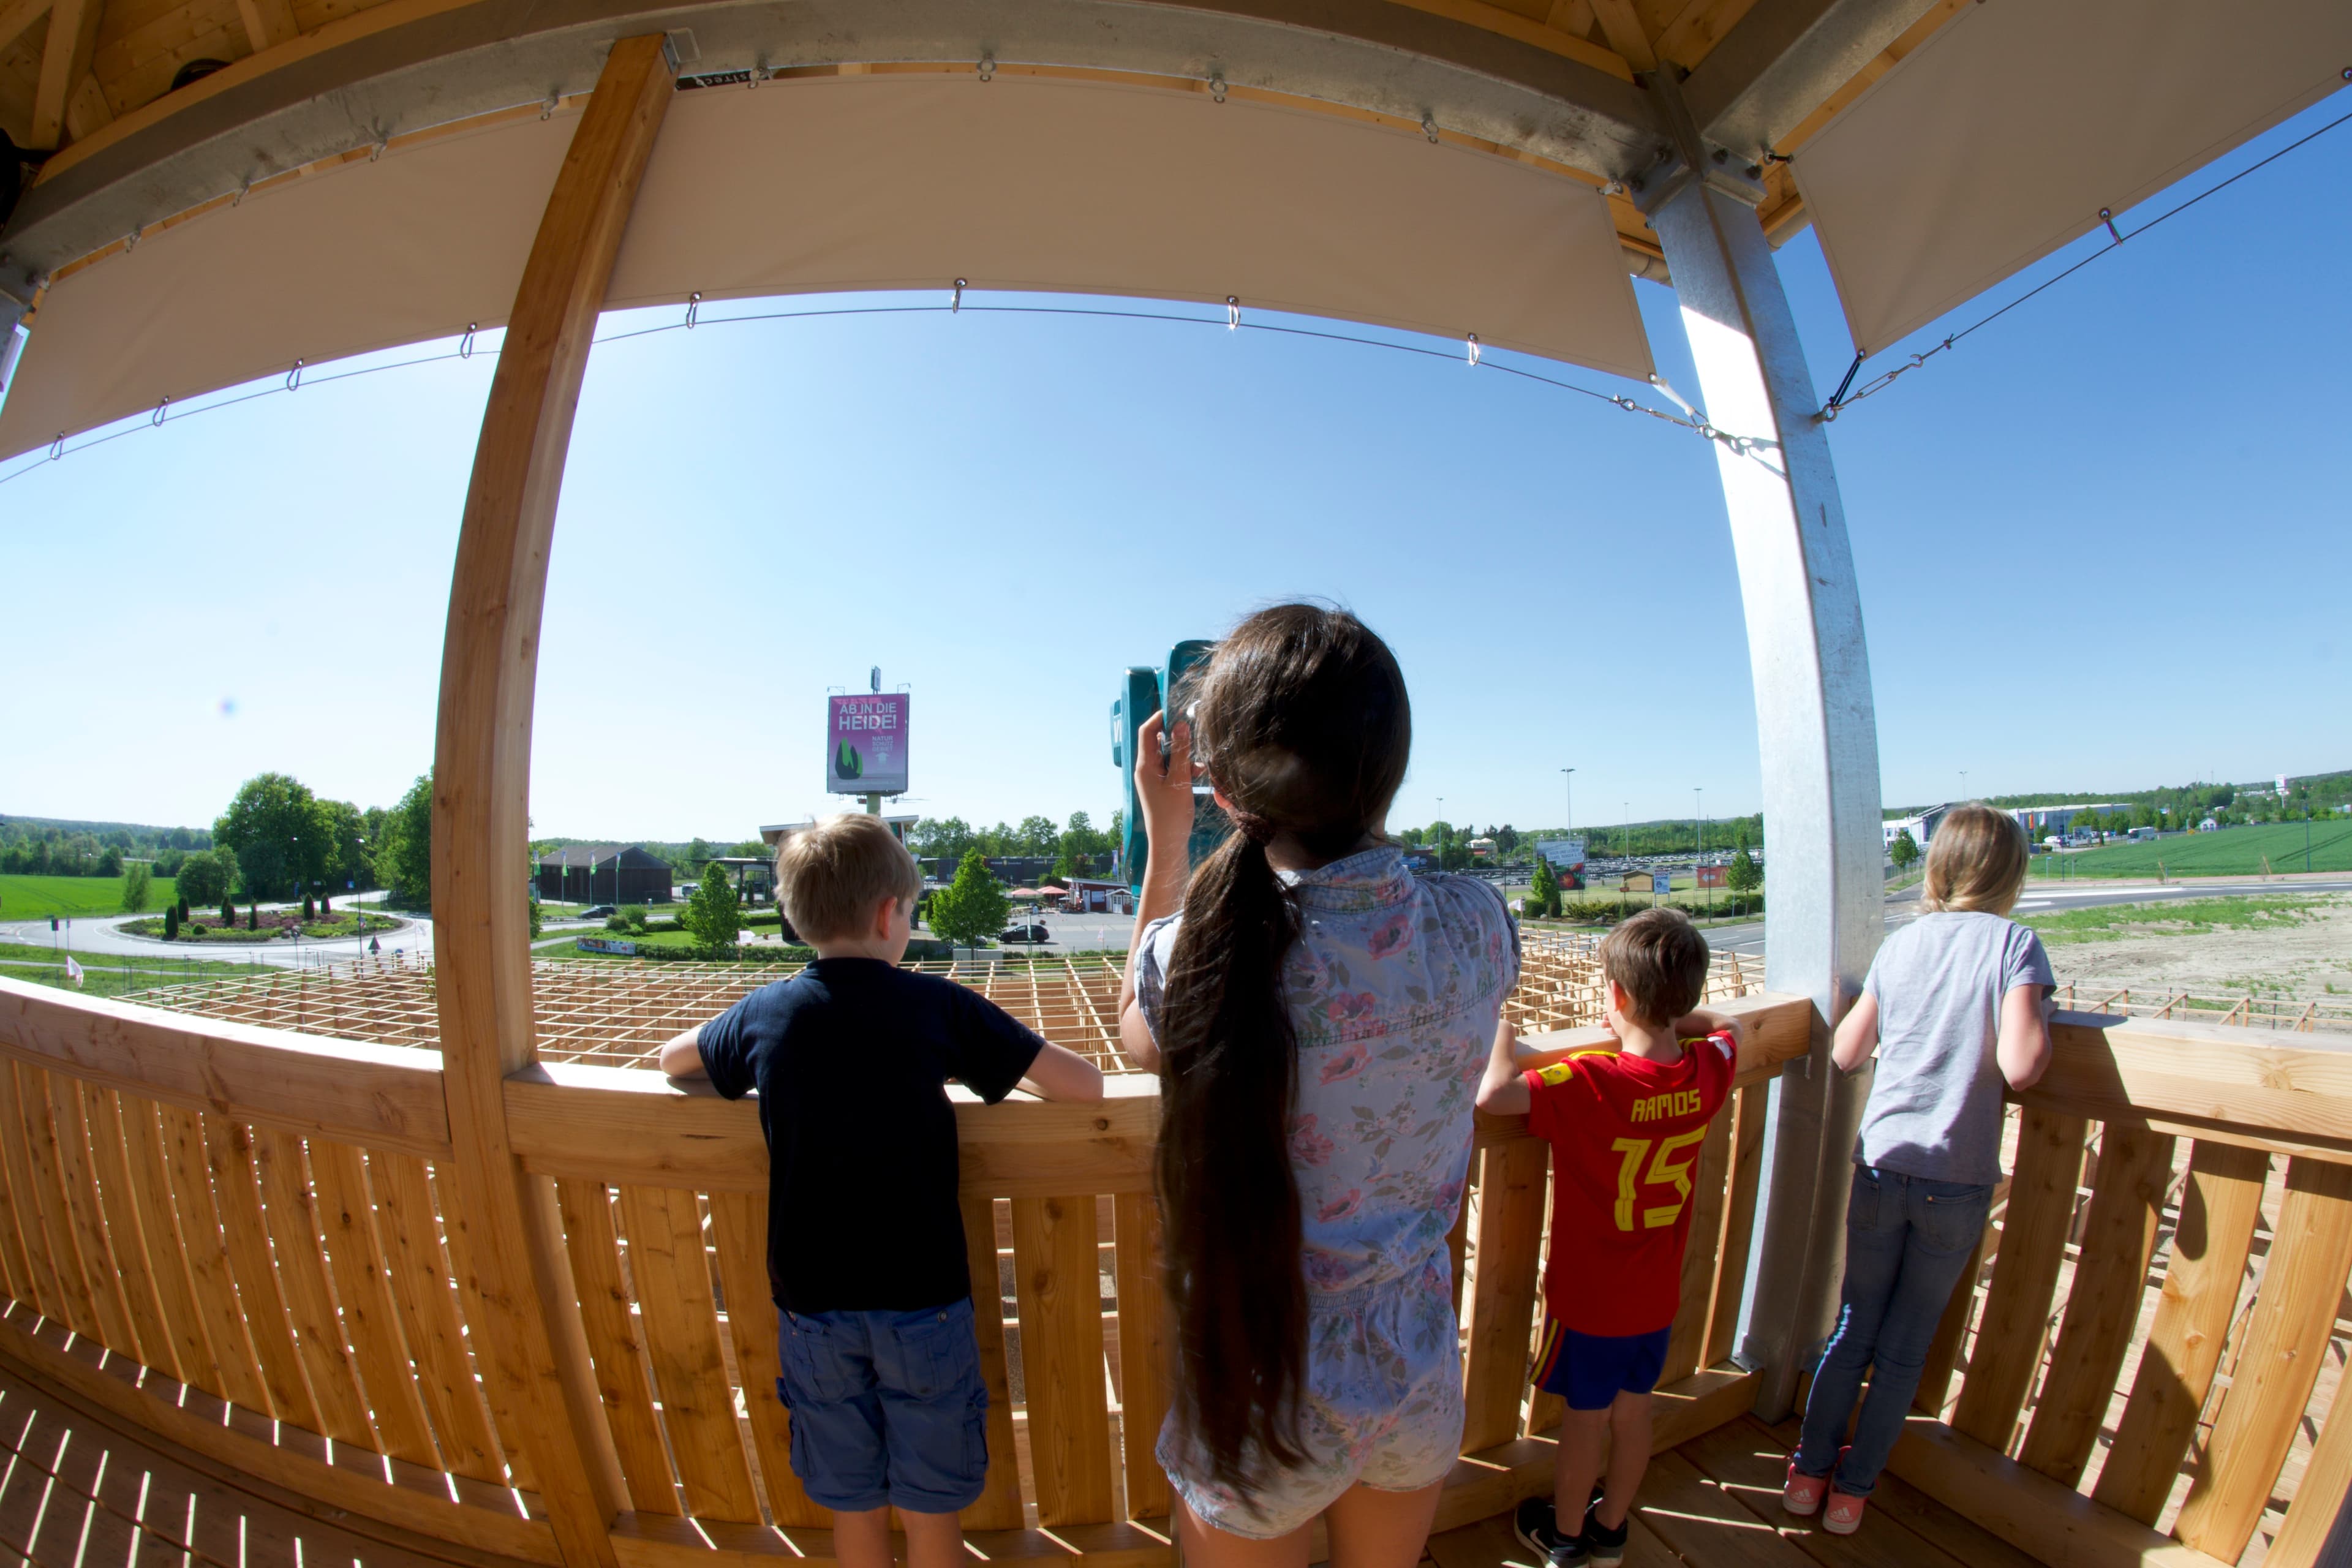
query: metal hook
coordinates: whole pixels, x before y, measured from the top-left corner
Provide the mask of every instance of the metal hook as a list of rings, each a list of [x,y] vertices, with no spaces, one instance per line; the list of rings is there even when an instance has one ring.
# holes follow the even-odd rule
[[[1226,101],[1227,90],[1227,84],[1224,77],[1221,72],[1213,75],[1209,79],[1209,86],[1213,102],[1221,103]]]
[[[560,95],[552,90],[542,104],[542,110],[540,118],[542,122],[550,120],[560,103]]]
[[[134,227],[125,237],[123,242],[125,254],[136,249],[142,236],[142,228]]]
[[[1421,127],[1429,142],[1433,144],[1438,143],[1440,138],[1437,127],[1433,118],[1425,117],[1421,123]]]
[[[997,66],[993,55],[983,55],[979,61],[977,70],[978,79],[982,82],[992,81]]]
[[[2106,227],[2116,244],[2122,244],[2125,237],[2118,230],[2114,221],[2111,209],[2103,206],[2099,211],[2099,218]]]
[[[1481,361],[1481,345],[1477,333],[1470,332],[1465,335],[1466,352],[1466,362],[1469,366],[1475,367]]]
[[[48,448],[47,458],[51,461],[58,460],[63,455],[65,436],[61,430],[56,437]]]
[[[242,183],[236,195],[232,201],[232,208],[238,207],[254,184],[253,175],[248,174]]]
[[[692,330],[696,326],[698,313],[698,306],[703,297],[701,291],[696,290],[690,293],[684,323],[687,330]]]
[[[1237,296],[1229,295],[1226,300],[1228,310],[1228,331],[1237,330],[1240,321],[1240,312]]]
[[[169,404],[173,400],[167,395],[162,399],[151,416],[151,426],[159,426],[165,421]]]
[[[960,313],[961,304],[964,291],[968,285],[968,280],[959,277],[954,282],[953,294],[950,309],[952,313]]]
[[[461,360],[469,359],[474,348],[475,336],[479,323],[470,321],[461,339],[457,353]]]
[[[388,137],[378,140],[373,145],[369,161],[373,163],[379,161],[388,146]]]
[[[304,360],[298,358],[285,379],[285,390],[289,392],[299,389]]]

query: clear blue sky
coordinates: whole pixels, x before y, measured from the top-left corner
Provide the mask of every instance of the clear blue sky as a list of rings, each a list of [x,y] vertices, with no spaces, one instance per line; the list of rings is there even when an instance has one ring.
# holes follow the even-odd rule
[[[1418,745],[1393,820],[1559,825],[1568,765],[1580,824],[1684,815],[1755,810],[1759,790],[1750,687],[1730,547],[1709,448],[1688,433],[1521,380],[1375,349],[1160,323],[965,313],[702,326],[600,347],[584,393],[556,535],[538,705],[532,814],[542,834],[722,838],[822,809],[822,694],[882,672],[913,689],[913,810],[985,822],[1115,805],[1106,712],[1120,671],[1279,596],[1319,595],[1349,604],[1394,644],[1413,689]],[[2345,369],[2352,344],[2352,127],[2345,127],[2126,247],[1840,419],[1832,434],[1864,593],[1888,805],[2032,788],[2109,790],[2352,765]],[[209,822],[244,776],[283,769],[332,797],[388,805],[430,761],[449,565],[491,360],[482,356],[278,395],[139,433],[0,486],[8,676],[0,682],[0,812],[170,824]],[[1780,253],[1822,395],[1852,353],[1811,236]],[[2341,95],[2122,220],[2132,226],[2344,110]],[[1664,374],[1696,392],[1671,293],[1636,285]],[[1922,348],[2095,246],[2087,240],[1915,338]],[[1605,391],[1606,376],[1536,365]],[[605,332],[675,318],[607,318]]]

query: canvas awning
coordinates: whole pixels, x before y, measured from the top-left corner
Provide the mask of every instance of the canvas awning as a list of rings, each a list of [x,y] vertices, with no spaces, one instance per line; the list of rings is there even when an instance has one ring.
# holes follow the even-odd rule
[[[2263,0],[2258,5],[2221,5],[2210,0],[2002,0],[1969,6],[1872,87],[1795,154],[1793,169],[1834,276],[1855,345],[1875,353],[2101,224],[2101,208],[2118,214],[2340,87],[2352,62],[2352,5],[2343,0]]]
[[[609,308],[850,289],[1010,289],[1141,296],[1345,318],[1522,351],[1638,378],[1652,366],[1616,231],[1601,194],[1559,174],[1427,140],[1416,132],[1196,92],[1098,81],[965,76],[834,77],[684,92],[670,110],[613,277]],[[341,163],[197,214],[63,278],[50,288],[0,418],[0,457],[210,390],[361,352],[500,323],[577,116],[523,114]]]

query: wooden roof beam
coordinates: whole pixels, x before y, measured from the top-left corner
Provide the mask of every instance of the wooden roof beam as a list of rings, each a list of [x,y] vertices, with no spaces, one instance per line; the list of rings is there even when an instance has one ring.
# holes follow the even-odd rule
[[[252,50],[258,55],[299,35],[289,0],[237,0],[237,11]]]
[[[1758,0],[1684,83],[1684,98],[1706,141],[1752,160],[1771,148],[1933,7],[1936,0]]]
[[[5,50],[16,42],[40,17],[50,10],[54,0],[6,0],[0,4],[0,50]]]
[[[56,149],[64,140],[68,108],[75,91],[89,68],[104,0],[56,0],[36,89],[28,138],[34,150]]]

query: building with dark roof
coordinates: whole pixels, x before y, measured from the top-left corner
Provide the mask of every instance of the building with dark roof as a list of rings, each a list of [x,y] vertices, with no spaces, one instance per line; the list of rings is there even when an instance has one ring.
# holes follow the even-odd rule
[[[540,856],[535,879],[541,899],[567,902],[623,905],[667,903],[671,900],[672,869],[668,863],[633,845],[571,845]]]

